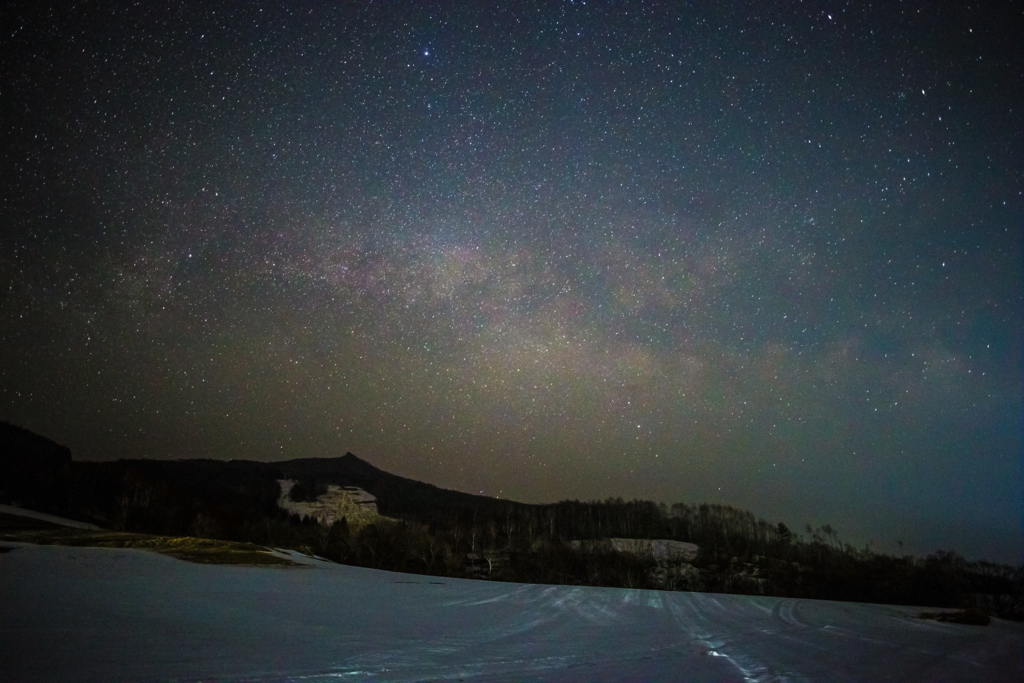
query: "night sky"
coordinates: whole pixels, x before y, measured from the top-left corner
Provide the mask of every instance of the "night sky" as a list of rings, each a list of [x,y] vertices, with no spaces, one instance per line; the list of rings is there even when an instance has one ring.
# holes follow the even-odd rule
[[[1022,51],[1021,2],[411,2],[32,2],[0,8],[0,417],[67,444],[78,459],[203,457],[272,460],[354,453],[383,469],[450,488],[530,502],[615,497],[732,504],[795,527],[831,523],[844,541],[923,553],[942,548],[1004,561],[1021,560],[1022,476]]]

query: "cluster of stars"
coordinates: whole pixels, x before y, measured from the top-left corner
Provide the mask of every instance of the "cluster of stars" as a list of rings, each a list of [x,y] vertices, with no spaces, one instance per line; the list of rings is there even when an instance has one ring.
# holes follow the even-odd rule
[[[1020,516],[1019,426],[1021,339],[1020,44],[1010,18],[954,7],[843,4],[822,8],[563,2],[511,5],[209,3],[187,8],[83,5],[70,12],[44,2],[12,8],[0,65],[4,125],[0,133],[0,219],[0,416],[68,442],[78,457],[223,457],[269,459],[358,453],[386,469],[457,489],[497,491],[528,502],[619,495],[674,501],[722,500],[786,518],[855,511],[882,496],[897,514],[950,519],[949,500],[981,530]],[[851,533],[881,535],[879,520]]]

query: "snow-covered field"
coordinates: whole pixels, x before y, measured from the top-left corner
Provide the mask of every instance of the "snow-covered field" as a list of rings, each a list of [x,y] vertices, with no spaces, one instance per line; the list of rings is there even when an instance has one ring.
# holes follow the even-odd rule
[[[24,545],[0,555],[0,680],[5,681],[408,681],[922,681],[1024,681],[1024,625],[997,620],[985,628],[918,620],[915,608],[759,597],[509,584],[405,575],[304,560],[306,567],[295,569],[196,565],[145,551]]]

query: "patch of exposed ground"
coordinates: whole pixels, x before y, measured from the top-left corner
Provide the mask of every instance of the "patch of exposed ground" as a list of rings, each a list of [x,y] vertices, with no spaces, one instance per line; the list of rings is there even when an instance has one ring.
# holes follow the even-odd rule
[[[969,625],[979,625],[984,626],[990,624],[991,620],[988,614],[982,610],[971,608],[961,610],[938,612],[923,612],[919,615],[921,619],[930,619],[942,622]]]
[[[210,564],[298,567],[302,565],[276,555],[269,549],[255,544],[188,537],[169,537],[116,531],[80,529],[64,527],[41,520],[0,513],[0,540],[32,544],[139,549],[152,551],[190,562]]]

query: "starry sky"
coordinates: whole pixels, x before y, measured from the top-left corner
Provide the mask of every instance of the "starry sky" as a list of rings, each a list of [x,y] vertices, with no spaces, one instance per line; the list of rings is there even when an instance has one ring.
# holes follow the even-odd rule
[[[61,441],[80,459],[204,457],[270,460],[356,453],[382,469],[450,488],[535,503],[611,497],[732,504],[798,528],[830,522],[846,542],[925,553],[940,547],[1003,561],[1021,560],[1022,480],[1022,23],[1020,2],[462,2],[397,0],[386,2],[33,2],[5,2],[0,19],[0,417]]]

